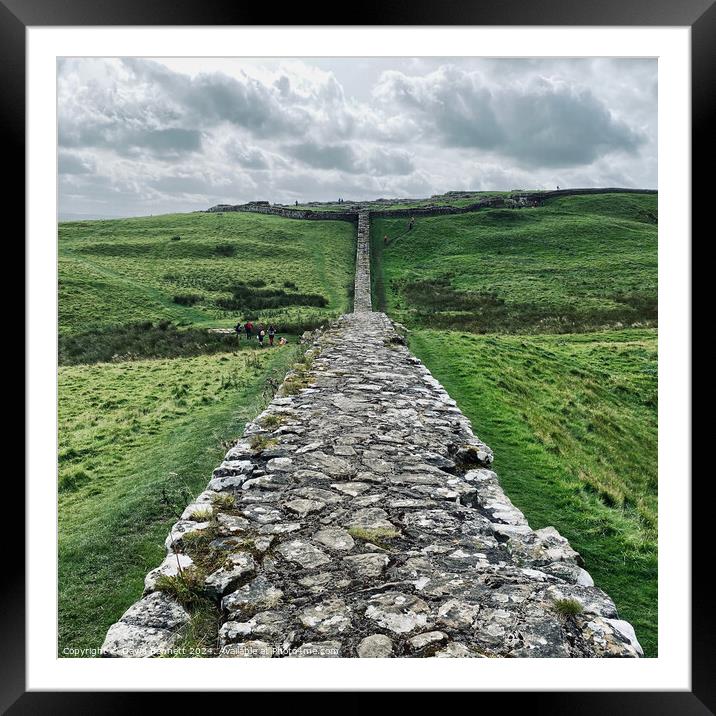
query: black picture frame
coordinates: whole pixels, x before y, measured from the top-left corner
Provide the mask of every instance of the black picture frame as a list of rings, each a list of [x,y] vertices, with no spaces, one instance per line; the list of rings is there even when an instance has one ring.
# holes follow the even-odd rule
[[[716,0],[506,0],[490,2],[459,0],[437,3],[432,0],[389,0],[331,7],[331,12],[310,12],[307,5],[226,4],[212,0],[25,0],[0,0],[0,71],[2,94],[0,105],[4,134],[6,174],[12,172],[13,179],[5,189],[6,206],[23,206],[25,166],[25,33],[27,26],[92,26],[329,25],[627,26],[685,26],[691,28],[692,110],[692,144],[699,149],[692,156],[692,224],[705,215],[712,202],[710,181],[697,182],[712,155],[716,97]],[[692,626],[691,691],[672,692],[513,692],[476,695],[474,708],[484,708],[487,700],[497,699],[503,708],[529,708],[532,714],[716,714],[716,689],[715,630],[709,577],[713,570],[698,567],[713,562],[706,510],[710,510],[706,480],[692,480]],[[6,550],[0,599],[0,708],[9,714],[40,713],[120,713],[132,708],[162,708],[157,701],[166,695],[128,692],[114,693],[25,692],[25,564],[20,550]],[[357,694],[340,708],[344,712],[358,713],[370,694]],[[204,695],[182,694],[182,708],[207,706]],[[289,694],[273,693],[270,708],[282,708]],[[233,706],[247,708],[249,701],[234,695]],[[433,708],[432,699],[425,696],[422,707]],[[295,700],[285,703],[295,709]],[[690,465],[679,467],[690,472]]]

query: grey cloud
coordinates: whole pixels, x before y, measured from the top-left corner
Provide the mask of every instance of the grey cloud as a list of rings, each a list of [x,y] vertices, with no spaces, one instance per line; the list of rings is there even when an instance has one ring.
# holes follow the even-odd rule
[[[279,100],[280,90],[276,91],[256,80],[246,76],[240,81],[221,73],[201,73],[194,78],[174,72],[155,62],[133,58],[125,58],[123,62],[134,74],[137,80],[148,82],[179,107],[194,121],[209,124],[225,121],[249,129],[258,136],[269,136],[295,132],[306,126],[310,118],[308,114],[299,107],[283,106]]]
[[[403,175],[412,173],[415,168],[409,153],[404,150],[379,147],[371,148],[364,150],[347,143],[339,144],[320,144],[316,142],[305,142],[286,146],[283,150],[296,159],[314,168],[328,170],[336,170],[351,174],[368,174],[374,176]]]
[[[413,173],[415,169],[415,165],[411,156],[407,151],[399,149],[388,149],[381,147],[377,147],[370,152],[364,165],[369,173],[380,176],[392,175],[395,176],[402,176]]]
[[[59,143],[61,147],[82,148],[108,148],[123,156],[135,156],[146,153],[165,158],[175,158],[189,152],[199,151],[201,147],[201,133],[194,129],[172,128],[161,129],[143,128],[128,128],[118,124],[105,123],[94,125],[83,123],[73,127],[65,125],[59,131]]]
[[[211,182],[202,176],[171,176],[171,175],[149,181],[148,185],[164,193],[181,194],[193,194],[206,195],[210,193],[212,189]]]
[[[473,148],[497,153],[509,157],[526,166],[570,166],[589,163],[602,153],[617,151],[634,152],[645,139],[641,132],[614,118],[607,107],[590,90],[536,79],[524,85],[486,86],[478,73],[466,72],[454,67],[445,67],[423,77],[411,77],[399,72],[385,72],[375,90],[376,97],[388,105],[393,105],[418,117],[422,124],[422,138],[429,138],[430,133],[447,146]]]
[[[59,174],[85,174],[92,173],[95,169],[94,163],[88,161],[80,156],[64,151],[60,151],[58,157],[58,170]]]
[[[351,146],[347,144],[321,144],[309,141],[285,146],[284,151],[291,156],[309,166],[320,169],[335,169],[351,173],[356,173],[358,160]]]
[[[261,170],[265,170],[270,168],[269,162],[264,152],[257,147],[244,144],[237,141],[230,141],[225,148],[226,157],[231,161],[246,169]]]

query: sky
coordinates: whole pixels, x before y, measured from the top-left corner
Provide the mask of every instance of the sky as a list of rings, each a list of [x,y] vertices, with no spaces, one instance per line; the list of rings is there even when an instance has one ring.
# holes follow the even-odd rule
[[[247,59],[243,58],[124,58],[63,58],[58,61],[58,169],[60,218],[151,215],[205,209],[216,204],[262,200],[274,203],[426,197],[452,190],[497,190],[607,186],[657,188],[657,60],[651,59],[588,58],[584,59],[388,58]]]

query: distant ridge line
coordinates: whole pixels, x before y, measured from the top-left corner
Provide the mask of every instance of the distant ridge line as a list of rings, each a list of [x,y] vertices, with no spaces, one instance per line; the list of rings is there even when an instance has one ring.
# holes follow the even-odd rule
[[[280,216],[286,218],[310,220],[342,220],[357,223],[359,212],[369,212],[373,216],[382,218],[416,216],[432,216],[468,213],[485,208],[536,206],[542,205],[546,200],[566,196],[615,193],[658,194],[657,189],[636,189],[617,187],[605,188],[580,188],[543,191],[515,191],[506,196],[488,197],[465,206],[437,205],[396,209],[372,209],[370,201],[364,204],[356,203],[355,209],[339,211],[330,210],[298,209],[288,207],[271,205],[266,202],[251,202],[243,204],[219,204],[207,209],[205,213],[242,212],[257,213]]]

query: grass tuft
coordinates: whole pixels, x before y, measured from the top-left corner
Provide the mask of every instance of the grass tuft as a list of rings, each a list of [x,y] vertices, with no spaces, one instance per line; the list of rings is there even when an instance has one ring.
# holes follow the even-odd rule
[[[570,598],[565,599],[559,599],[554,601],[553,608],[558,614],[565,617],[579,615],[583,610],[583,606],[578,600]]]

